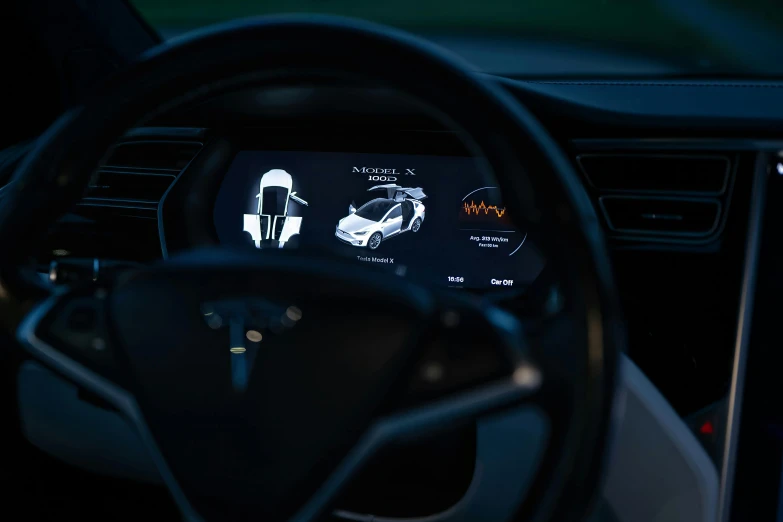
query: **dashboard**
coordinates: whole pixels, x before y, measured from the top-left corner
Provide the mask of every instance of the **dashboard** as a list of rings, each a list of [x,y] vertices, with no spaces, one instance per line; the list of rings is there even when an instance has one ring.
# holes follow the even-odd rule
[[[50,237],[40,257],[43,264],[69,257],[110,257],[147,262],[173,256],[195,247],[220,245],[259,250],[260,256],[293,249],[305,255],[333,255],[403,277],[485,295],[498,289],[510,300],[545,280],[552,260],[543,259],[535,246],[539,240],[534,224],[522,223],[505,211],[503,196],[453,132],[448,132],[382,94],[343,87],[306,95],[239,93],[185,112],[166,115],[145,128],[133,129],[113,151],[84,200]],[[630,355],[681,415],[704,419],[703,412],[726,396],[730,385],[749,220],[756,207],[751,193],[761,154],[777,147],[775,125],[783,116],[772,111],[775,90],[759,89],[753,102],[740,109],[747,88],[736,85],[612,82],[520,82],[497,79],[534,112],[568,154],[581,176],[606,233],[629,332]],[[719,174],[690,177],[708,180],[705,186],[663,183],[666,172],[687,173],[714,163],[720,165]],[[456,491],[468,485],[472,462],[460,463],[452,474]],[[719,433],[699,437],[717,463],[722,459]],[[590,163],[609,166],[606,184],[588,168]],[[176,162],[153,150],[164,145],[176,149]],[[627,172],[636,176],[633,187],[621,184]],[[434,447],[425,447],[421,454],[434,455]],[[468,435],[460,444],[475,444]]]
[[[44,270],[73,258],[117,259],[145,263],[176,255],[190,248],[222,244],[261,251],[261,255],[293,249],[306,255],[335,255],[380,271],[404,271],[404,277],[493,297],[496,290],[506,297],[545,288],[553,261],[540,258],[535,247],[543,241],[533,226],[504,213],[503,195],[481,188],[494,186],[456,135],[385,91],[340,86],[270,92],[237,92],[161,117],[129,132],[109,156],[83,201],[53,230],[38,256]],[[775,108],[776,86],[760,89],[752,82],[574,82],[495,80],[532,110],[566,152],[581,175],[607,236],[629,332],[631,356],[682,415],[693,413],[723,397],[730,382],[752,182],[758,151],[774,144],[776,124],[783,116]],[[373,233],[386,233],[384,221],[359,222],[353,211],[376,199],[386,200],[386,213],[410,203],[421,224],[384,237],[375,249],[366,246]],[[706,187],[661,184],[662,172],[691,172],[714,163],[722,167]],[[607,185],[590,171],[586,157],[612,167],[610,181],[637,175],[635,186]],[[663,219],[674,213],[672,203],[692,213],[718,212],[692,221]],[[259,198],[263,176],[278,169],[291,176],[291,186],[269,175],[265,188],[275,199]]]
[[[268,92],[237,92],[163,116],[129,132],[108,157],[83,201],[54,229],[38,255],[44,271],[55,261],[62,266],[71,258],[117,259],[146,263],[175,256],[191,248],[220,245],[259,250],[261,256],[294,249],[301,254],[340,256],[357,265],[500,300],[513,309],[523,300],[545,300],[551,287],[554,260],[541,258],[536,246],[546,241],[532,225],[504,212],[503,195],[485,187],[494,186],[456,134],[387,92],[342,85]],[[753,172],[759,148],[775,137],[771,126],[781,114],[769,111],[775,90],[760,88],[740,120],[736,110],[750,86],[688,82],[529,82],[495,79],[534,112],[566,152],[582,178],[606,234],[629,331],[631,356],[682,415],[693,413],[723,397],[730,381]],[[401,224],[366,220],[352,212],[380,198],[387,212],[413,205],[415,218],[403,233]],[[688,179],[709,181],[705,186],[661,183],[666,172],[692,172],[718,164],[714,178],[705,174]],[[609,176],[597,177],[586,162],[611,167]],[[290,184],[281,181],[265,174],[278,170],[291,176]],[[375,250],[368,246],[370,236],[385,233]],[[638,181],[633,187],[615,182],[631,175]],[[256,197],[266,190],[274,199]],[[720,104],[699,93],[710,93]],[[665,219],[675,213],[684,219]]]

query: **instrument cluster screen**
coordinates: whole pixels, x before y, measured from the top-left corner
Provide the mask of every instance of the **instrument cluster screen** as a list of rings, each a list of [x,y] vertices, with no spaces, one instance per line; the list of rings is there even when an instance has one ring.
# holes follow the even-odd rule
[[[273,151],[241,151],[234,159],[217,194],[213,219],[221,243],[265,249],[327,249],[357,263],[378,265],[398,275],[452,287],[509,289],[527,286],[539,275],[544,266],[544,259],[527,238],[527,233],[513,225],[499,189],[482,183],[474,160],[466,157],[353,153]]]

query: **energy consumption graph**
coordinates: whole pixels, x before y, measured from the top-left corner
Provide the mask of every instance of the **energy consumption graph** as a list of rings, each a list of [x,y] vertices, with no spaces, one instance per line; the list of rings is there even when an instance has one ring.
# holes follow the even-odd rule
[[[468,240],[478,248],[494,255],[512,256],[521,248],[526,239],[526,234],[520,233],[513,224],[510,219],[502,199],[501,191],[496,186],[479,187],[465,195],[460,202],[459,213],[459,228],[466,233]]]
[[[483,199],[477,206],[472,199],[469,204],[463,200],[463,209],[469,216],[473,213],[478,216],[480,212],[484,212],[485,215],[489,215],[492,210],[499,219],[504,216],[506,211],[505,207],[499,207],[496,205],[486,205]]]

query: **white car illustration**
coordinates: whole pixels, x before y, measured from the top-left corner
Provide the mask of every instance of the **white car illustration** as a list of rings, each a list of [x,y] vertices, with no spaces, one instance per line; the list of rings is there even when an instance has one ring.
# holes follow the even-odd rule
[[[366,203],[357,209],[349,205],[349,215],[340,220],[336,228],[335,236],[342,241],[353,246],[366,247],[375,251],[383,241],[407,231],[418,232],[425,217],[425,207],[420,201],[426,197],[421,188],[404,188],[397,185],[380,185],[369,188],[368,191],[386,190],[387,198],[376,198]]]
[[[290,200],[302,205],[308,206],[307,202],[297,196],[292,190],[293,183],[292,176],[284,170],[278,169],[273,169],[264,174],[260,181],[259,193],[256,197],[258,200],[257,213],[244,215],[244,231],[249,233],[257,248],[261,248],[263,242],[268,243],[273,247],[282,248],[294,236],[298,235],[300,231],[302,218],[288,215]]]

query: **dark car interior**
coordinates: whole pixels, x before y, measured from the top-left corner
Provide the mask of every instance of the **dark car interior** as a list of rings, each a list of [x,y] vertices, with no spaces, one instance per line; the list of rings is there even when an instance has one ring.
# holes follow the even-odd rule
[[[777,341],[780,240],[783,229],[783,22],[779,6],[750,3],[649,2],[712,37],[710,49],[718,54],[717,31],[742,35],[726,62],[692,58],[701,40],[673,29],[664,40],[683,38],[679,61],[624,47],[627,30],[594,47],[581,32],[568,42],[531,31],[520,41],[484,32],[475,37],[455,21],[470,2],[454,1],[451,16],[438,2],[382,7],[360,2],[196,2],[11,0],[0,7],[0,58],[6,86],[0,135],[0,360],[6,456],[1,467],[4,520],[213,520],[694,522],[783,520],[783,410],[776,400],[781,354]],[[366,249],[361,229],[351,230],[355,244],[335,236],[337,224],[377,185],[419,187],[427,213],[414,232]],[[257,210],[259,179],[273,169],[285,169],[308,202],[280,220],[296,228],[297,240],[253,248],[241,228]],[[573,24],[583,8],[562,0],[562,25]],[[425,17],[453,22],[450,32],[425,28]],[[411,201],[402,201],[403,230],[417,215]],[[644,1],[633,15],[656,25]],[[518,14],[489,2],[498,20]],[[422,17],[406,26],[403,9]]]

